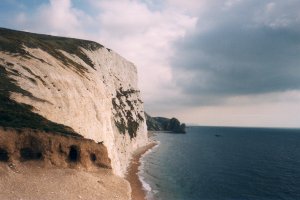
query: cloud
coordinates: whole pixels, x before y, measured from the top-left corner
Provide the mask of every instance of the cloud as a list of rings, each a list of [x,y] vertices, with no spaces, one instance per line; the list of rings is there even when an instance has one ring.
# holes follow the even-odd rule
[[[10,22],[14,26],[18,29],[22,29],[28,31],[49,34],[53,35],[68,36],[85,38],[89,38],[89,33],[85,31],[90,26],[92,22],[92,18],[87,14],[81,10],[74,7],[71,0],[49,0],[49,2],[44,2],[30,9],[33,10],[24,9],[17,14]]]
[[[198,19],[181,12],[178,8],[165,8],[153,9],[150,4],[139,1],[91,1],[94,6],[101,10],[97,16],[98,21],[101,28],[99,32],[99,40],[106,45],[120,53],[123,56],[136,64],[138,68],[140,86],[144,96],[147,107],[151,109],[156,106],[158,102],[167,97],[170,98],[173,96],[176,89],[171,81],[171,71],[170,58],[174,50],[172,47],[173,42],[180,38],[184,37],[187,31],[193,29]]]
[[[192,0],[187,1],[175,0],[125,0],[121,1],[109,0],[45,0],[41,1],[33,0],[22,2],[6,0],[0,3],[1,26],[3,26],[35,32],[81,38],[96,41],[114,50],[138,66],[139,82],[145,104],[146,110],[152,114],[170,117],[175,116],[189,122],[213,125],[254,125],[299,126],[299,115],[300,81],[299,77],[300,69],[299,65],[300,39],[300,2],[296,0]],[[11,7],[17,8],[12,12]],[[18,4],[22,6],[12,6]]]
[[[96,41],[114,50],[127,59],[136,64],[138,70],[140,87],[144,97],[146,104],[149,108],[157,106],[156,103],[167,97],[172,98],[175,94],[176,89],[172,81],[171,72],[170,58],[173,54],[174,50],[172,46],[173,42],[185,36],[186,32],[192,29],[196,26],[197,19],[182,11],[180,7],[171,4],[157,3],[160,1],[138,1],[134,0],[114,1],[104,0],[100,1],[96,0],[89,0],[85,2],[84,6],[78,1],[76,5],[72,0],[50,0],[49,2],[43,3],[38,6],[30,13],[20,12],[14,19],[13,24],[25,30],[34,32],[82,38]]]
[[[283,1],[232,1],[213,1],[214,8],[213,12],[203,12],[199,14],[199,19],[196,30],[186,37],[176,42],[174,46],[176,52],[172,60],[172,73],[174,81],[184,94],[191,98],[186,103],[207,105],[213,103],[221,103],[230,97],[237,96],[263,94],[274,92],[281,92],[300,89],[300,81],[299,77],[300,71],[300,59],[299,55],[300,49],[300,18],[299,12],[300,2],[295,0]]]

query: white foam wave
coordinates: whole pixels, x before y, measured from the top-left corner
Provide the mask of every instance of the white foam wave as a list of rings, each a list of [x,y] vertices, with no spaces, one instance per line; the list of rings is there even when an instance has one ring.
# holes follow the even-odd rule
[[[151,186],[146,182],[144,177],[143,176],[139,176],[139,180],[141,181],[143,187],[146,191],[151,192],[152,190]]]
[[[138,174],[137,172],[140,182],[141,182],[144,189],[148,194],[146,195],[149,196],[149,194],[152,190],[151,186],[145,181],[145,177],[142,175],[146,172],[144,171],[145,163],[145,159],[144,161],[145,156],[146,156],[151,153],[152,153],[154,149],[158,147],[160,144],[159,140],[158,142],[157,140],[157,144],[152,148],[148,150],[142,155],[140,159],[140,163],[141,163],[138,169]]]

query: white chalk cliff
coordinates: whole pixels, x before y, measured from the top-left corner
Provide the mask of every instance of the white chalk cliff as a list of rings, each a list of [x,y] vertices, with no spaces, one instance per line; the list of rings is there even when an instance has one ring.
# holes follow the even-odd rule
[[[116,175],[123,176],[129,163],[132,152],[137,148],[147,143],[147,131],[143,105],[138,87],[137,69],[134,65],[113,51],[93,42],[81,40],[40,35],[1,29],[0,42],[0,67],[4,68],[10,77],[18,86],[32,94],[31,96],[16,92],[10,92],[10,98],[18,102],[33,106],[32,111],[53,122],[70,127],[77,133],[96,142],[102,142],[107,148],[113,170]],[[16,43],[12,42],[19,34],[21,38]]]

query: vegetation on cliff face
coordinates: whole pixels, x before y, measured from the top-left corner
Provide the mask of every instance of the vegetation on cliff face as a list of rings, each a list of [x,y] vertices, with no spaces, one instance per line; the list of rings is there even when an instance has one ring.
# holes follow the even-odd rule
[[[38,34],[1,28],[0,29],[0,52],[4,52],[13,56],[18,56],[24,59],[36,59],[43,63],[47,62],[42,58],[38,58],[26,50],[26,47],[35,49],[36,48],[48,53],[56,59],[62,62],[63,66],[69,68],[79,75],[88,77],[87,74],[89,71],[86,65],[90,67],[96,71],[93,61],[84,53],[83,49],[90,51],[94,51],[105,46],[92,41]],[[3,64],[0,68],[0,126],[35,128],[52,131],[55,131],[77,135],[72,129],[59,124],[54,123],[31,111],[33,107],[29,105],[19,103],[9,98],[11,92],[15,92],[39,101],[44,101],[35,97],[29,92],[24,90],[16,84],[14,80],[10,78],[10,75],[18,76],[22,75],[18,71],[13,68],[14,64],[0,58]],[[120,133],[125,134],[127,131],[131,138],[136,137],[140,122],[144,120],[143,113],[135,110],[143,102],[135,94],[139,92],[133,89],[123,90],[122,87],[116,91],[116,98],[112,99],[112,103],[115,111],[115,123]],[[41,77],[34,74],[28,67],[22,66],[26,71],[36,78],[27,77],[27,79],[36,84],[36,79],[40,81],[45,85],[45,81]],[[85,62],[84,66],[65,55],[62,51],[75,55]]]
[[[13,92],[18,93],[38,101],[44,101],[43,99],[39,99],[27,91],[22,89],[10,76],[12,75],[19,76],[19,72],[13,69],[13,64],[1,58],[2,62],[0,66],[0,126],[4,127],[21,128],[29,128],[60,133],[69,135],[80,136],[71,128],[51,121],[38,114],[33,112],[33,107],[26,104],[19,103],[10,98],[10,93]],[[77,67],[76,71],[81,74],[88,70],[64,56],[59,50],[62,50],[70,53],[75,54],[83,60],[89,65],[93,67],[92,63],[85,54],[81,51],[80,47],[87,49],[95,49],[103,47],[96,43],[88,41],[43,35],[11,30],[2,28],[0,28],[0,51],[4,52],[13,56],[20,56],[25,59],[39,59],[42,63],[44,61],[31,55],[25,50],[25,46],[33,48],[39,48],[47,52],[56,58],[62,60],[64,64]],[[32,81],[36,81],[33,78]]]
[[[33,136],[36,132],[47,133],[46,138],[53,133],[67,137],[67,135],[80,136],[93,140],[97,142],[101,141],[105,144],[112,160],[111,164],[114,173],[121,176],[125,174],[131,154],[138,146],[144,145],[148,141],[143,106],[137,86],[137,73],[135,65],[116,53],[109,50],[94,42],[69,38],[56,37],[10,30],[0,28],[0,126],[5,130],[11,129],[23,135],[22,131],[33,130]],[[32,154],[34,158],[40,158],[40,151],[33,151],[26,149],[23,152],[25,156]],[[81,151],[72,147],[70,155],[77,155]],[[4,161],[7,152],[1,151],[0,145],[0,160],[2,153]],[[97,155],[90,154],[89,159],[94,161]],[[70,156],[70,161],[77,160]]]
[[[96,50],[103,47],[103,46],[95,42],[84,40],[69,38],[46,35],[31,33],[20,31],[11,30],[3,28],[0,28],[0,50],[12,54],[20,55],[25,58],[32,59],[39,59],[29,54],[24,48],[24,46],[31,48],[38,48],[48,53],[57,59],[62,61],[64,65],[68,66],[76,72],[83,75],[89,71],[85,67],[75,62],[64,55],[60,50],[62,50],[68,53],[73,54],[77,56],[82,60],[89,66],[95,69],[93,63],[87,55],[83,52],[81,48],[88,50]],[[46,61],[41,60],[42,62]]]
[[[21,128],[29,128],[46,131],[59,133],[71,135],[76,136],[81,136],[75,132],[72,128],[59,124],[53,122],[47,119],[36,113],[32,112],[33,107],[29,105],[25,104],[19,103],[11,99],[10,98],[10,92],[14,92],[19,93],[30,98],[36,98],[32,94],[26,91],[21,88],[7,75],[10,73],[5,70],[4,66],[0,65],[0,126],[4,127]]]
[[[143,117],[141,112],[137,111],[136,107],[140,107],[139,104],[141,104],[141,100],[137,98],[135,100],[135,94],[139,92],[133,89],[123,90],[122,86],[121,88],[120,88],[116,92],[116,97],[112,99],[114,117],[115,121],[115,124],[121,134],[126,134],[127,130],[130,137],[131,138],[132,138],[136,137],[140,122],[144,122],[144,117]]]
[[[186,125],[183,123],[182,125],[179,120],[175,118],[167,119],[169,118],[159,117],[151,117],[150,115],[146,114],[146,119],[147,127],[149,131],[170,131],[176,133],[186,133]]]

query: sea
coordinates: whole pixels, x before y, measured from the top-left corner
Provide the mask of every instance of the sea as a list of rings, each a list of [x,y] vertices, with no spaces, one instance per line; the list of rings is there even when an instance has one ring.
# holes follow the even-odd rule
[[[158,141],[158,145],[146,153],[141,159],[141,164],[138,175],[147,193],[147,200],[300,200],[300,129],[260,128],[207,127],[188,127],[186,134],[159,133],[155,133],[152,139]]]

